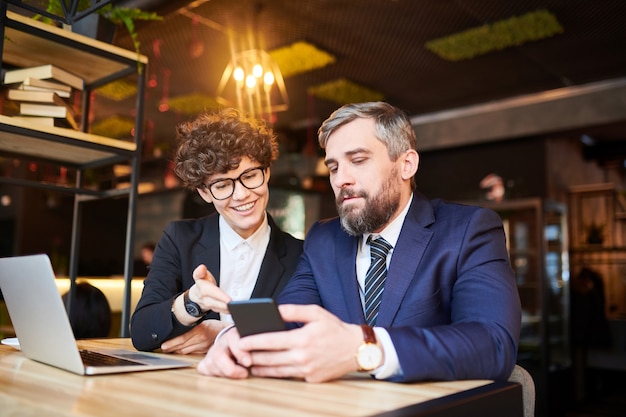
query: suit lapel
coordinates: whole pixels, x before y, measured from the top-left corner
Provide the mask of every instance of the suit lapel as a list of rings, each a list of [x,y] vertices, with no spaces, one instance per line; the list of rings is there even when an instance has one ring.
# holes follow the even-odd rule
[[[394,249],[381,302],[381,308],[377,321],[378,326],[391,326],[409,286],[413,279],[418,279],[416,272],[428,244],[432,237],[433,233],[428,227],[434,220],[432,206],[424,197],[415,192],[413,200],[402,227],[398,240]]]
[[[270,240],[261,267],[260,272],[251,296],[252,298],[265,297],[271,297],[279,283],[285,271],[285,267],[281,261],[286,252],[285,243],[282,235],[278,227],[268,214],[268,219],[271,229]]]
[[[339,279],[346,303],[349,316],[349,321],[355,323],[363,323],[365,320],[358,285],[355,262],[357,253],[359,238],[348,235],[342,229],[338,229],[336,236],[337,243],[334,262],[336,263],[338,272],[337,279]]]
[[[215,278],[218,286],[220,282],[220,253],[219,230],[219,215],[215,214],[207,217],[199,244],[193,246],[193,251],[192,258],[194,261],[194,265],[204,264],[213,275]]]

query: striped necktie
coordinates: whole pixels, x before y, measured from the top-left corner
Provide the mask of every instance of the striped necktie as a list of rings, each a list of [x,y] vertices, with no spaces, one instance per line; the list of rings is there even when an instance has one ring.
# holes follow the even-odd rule
[[[385,280],[387,275],[386,258],[392,246],[386,240],[381,237],[373,239],[371,235],[368,239],[368,244],[370,245],[371,263],[367,271],[365,279],[365,317],[367,324],[371,326],[375,325],[379,306],[381,301]]]

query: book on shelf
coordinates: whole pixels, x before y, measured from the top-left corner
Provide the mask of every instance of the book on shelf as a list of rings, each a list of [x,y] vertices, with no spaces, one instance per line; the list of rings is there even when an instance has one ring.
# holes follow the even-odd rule
[[[32,116],[13,116],[11,118],[28,124],[33,123],[40,124],[51,127],[56,125],[54,117]]]
[[[52,64],[8,70],[4,71],[4,84],[23,83],[28,78],[34,78],[42,80],[52,79],[80,90],[84,90],[84,80],[78,76],[68,71],[62,69]]]
[[[69,98],[71,94],[72,90],[71,86],[56,82],[47,80],[43,80],[31,77],[27,77],[18,88],[22,90],[29,91],[53,91],[58,95],[63,98]]]
[[[32,102],[47,103],[59,105],[65,105],[65,101],[54,91],[33,91],[17,89],[9,89],[7,93],[7,98],[11,100],[19,101]]]
[[[19,104],[20,111],[20,115],[41,116],[53,117],[57,117],[64,118],[69,113],[67,107],[63,105],[58,105],[44,104],[23,102]]]
[[[40,116],[64,119],[74,129],[78,129],[78,125],[75,120],[74,115],[70,107],[66,104],[63,105],[20,102],[20,116]]]
[[[67,118],[59,118],[39,116],[11,116],[12,119],[20,121],[34,128],[34,124],[50,127],[59,127],[68,129],[72,129],[76,130],[76,127],[73,126]]]

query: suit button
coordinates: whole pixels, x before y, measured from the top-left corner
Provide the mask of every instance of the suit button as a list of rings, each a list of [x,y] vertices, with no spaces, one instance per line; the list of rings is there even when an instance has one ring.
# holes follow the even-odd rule
[[[152,333],[151,336],[153,341],[157,341],[158,339],[158,334],[154,333]]]

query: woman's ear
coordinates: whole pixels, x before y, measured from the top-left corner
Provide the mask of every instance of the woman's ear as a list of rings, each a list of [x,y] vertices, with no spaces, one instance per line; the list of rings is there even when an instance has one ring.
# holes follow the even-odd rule
[[[211,194],[208,188],[200,187],[197,188],[198,193],[204,201],[210,204],[213,203],[213,199]]]

